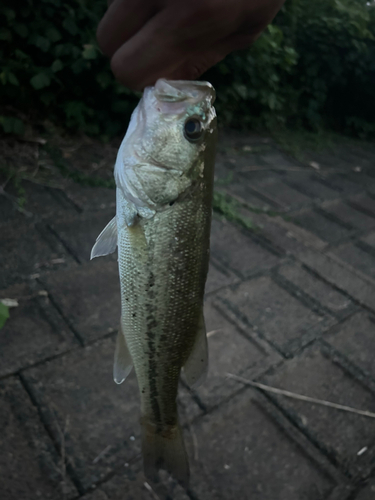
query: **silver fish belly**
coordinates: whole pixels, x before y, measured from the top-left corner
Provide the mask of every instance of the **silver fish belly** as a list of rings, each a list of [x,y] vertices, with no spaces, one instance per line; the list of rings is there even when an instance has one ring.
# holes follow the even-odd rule
[[[141,406],[142,447],[145,475],[155,481],[159,467],[166,469],[182,482],[188,483],[189,467],[178,418],[176,401],[179,379],[182,367],[186,382],[192,386],[199,384],[206,374],[208,358],[206,335],[203,316],[203,296],[208,267],[216,130],[216,120],[213,106],[214,94],[211,85],[204,82],[169,82],[160,79],[153,88],[146,89],[143,99],[133,117],[117,158],[115,174],[117,189],[117,216],[99,236],[92,252],[92,257],[109,253],[118,245],[118,255],[122,305],[121,330],[117,340],[114,370],[115,382],[122,383],[134,365],[140,391]]]

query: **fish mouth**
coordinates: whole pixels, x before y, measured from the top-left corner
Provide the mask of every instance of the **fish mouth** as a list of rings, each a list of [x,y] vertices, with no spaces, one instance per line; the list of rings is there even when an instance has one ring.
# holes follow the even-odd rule
[[[197,103],[203,100],[209,101],[209,105],[211,105],[215,102],[216,94],[214,88],[209,82],[203,81],[173,80],[160,79],[159,78],[152,89],[155,96],[160,102],[176,102],[189,101],[192,103]]]

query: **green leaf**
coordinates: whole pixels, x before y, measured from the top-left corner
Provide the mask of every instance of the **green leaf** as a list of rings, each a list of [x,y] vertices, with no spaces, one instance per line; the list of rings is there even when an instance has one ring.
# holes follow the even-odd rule
[[[19,23],[18,23],[14,25],[14,31],[20,36],[24,38],[28,35],[29,31],[26,25]]]
[[[13,121],[13,133],[20,136],[24,135],[25,129],[24,123],[20,119],[14,118]]]
[[[19,82],[17,78],[12,72],[8,72],[7,76],[9,83],[13,84],[11,85],[19,86]]]
[[[111,83],[112,83],[113,79],[110,74],[106,72],[103,72],[96,75],[96,80],[103,89],[107,88]]]
[[[72,18],[70,16],[63,21],[63,27],[72,35],[76,35],[78,32],[78,28],[76,24]]]
[[[19,119],[14,117],[4,116],[0,116],[0,124],[3,129],[4,132],[6,133],[19,135],[23,135],[25,128],[23,122]]]
[[[35,45],[41,49],[42,51],[47,52],[50,46],[50,41],[46,38],[39,35],[37,35],[35,41]]]
[[[0,301],[0,328],[2,328],[6,322],[9,317],[9,308],[2,303]]]
[[[0,80],[3,85],[7,84],[5,83],[10,83],[17,86],[19,85],[19,82],[16,76],[11,72],[7,69],[5,69],[0,75]]]
[[[18,59],[22,60],[27,59],[30,57],[22,51],[18,49],[15,50],[15,55]]]
[[[55,98],[55,94],[52,92],[46,91],[42,93],[41,93],[40,97],[41,103],[42,101],[45,105],[49,106]]]
[[[59,31],[56,29],[52,27],[50,28],[48,28],[46,32],[46,37],[53,43],[58,41],[61,40],[62,37]]]
[[[31,78],[30,82],[34,89],[39,90],[43,88],[48,87],[50,84],[51,80],[49,75],[43,72],[38,73],[38,74]]]
[[[51,70],[55,73],[63,69],[64,66],[61,60],[60,59],[56,59],[53,63],[51,67]]]
[[[16,16],[16,14],[14,10],[8,8],[4,8],[3,11],[3,12],[6,17],[8,22],[11,22]]]
[[[66,54],[67,52],[66,47],[67,46],[63,44],[59,44],[55,46],[55,48],[54,53],[56,57],[59,57]]]
[[[82,53],[82,57],[87,60],[89,60],[96,59],[97,55],[97,50],[95,46],[91,44],[85,44]]]
[[[5,28],[0,28],[0,40],[11,41],[12,39],[12,35],[9,29]]]
[[[12,133],[12,122],[10,118],[9,117],[1,116],[0,117],[0,124],[2,127],[4,132],[7,133]]]
[[[73,73],[77,75],[77,74],[81,73],[87,69],[87,66],[89,63],[82,59],[76,61],[71,65],[71,69]]]

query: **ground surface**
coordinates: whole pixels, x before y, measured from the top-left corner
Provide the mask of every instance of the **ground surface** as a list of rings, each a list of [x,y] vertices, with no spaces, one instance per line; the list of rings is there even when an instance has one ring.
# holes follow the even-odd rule
[[[157,487],[146,484],[141,467],[139,428],[139,400],[134,376],[118,387],[111,378],[114,341],[119,319],[119,291],[116,256],[89,261],[90,250],[97,235],[114,214],[114,190],[83,186],[85,178],[79,177],[80,184],[53,175],[54,163],[40,145],[10,144],[3,151],[6,164],[19,157],[26,178],[15,187],[9,180],[0,199],[1,262],[0,298],[18,299],[19,306],[10,310],[10,319],[0,331],[0,496],[2,500],[60,499],[111,500],[165,499],[188,500],[373,500],[375,496],[375,419],[263,392],[226,377],[227,372],[283,389],[375,413],[375,147],[342,143],[323,153],[306,152],[302,163],[287,156],[271,140],[246,134],[223,134],[216,166],[216,206],[227,218],[215,215],[212,227],[212,253],[205,307],[210,353],[210,371],[206,383],[194,393],[182,386],[178,400],[192,469],[191,487],[186,492],[165,475]],[[90,175],[95,171],[106,182],[117,149],[106,146],[104,158],[89,143],[60,145],[64,162],[73,159]]]

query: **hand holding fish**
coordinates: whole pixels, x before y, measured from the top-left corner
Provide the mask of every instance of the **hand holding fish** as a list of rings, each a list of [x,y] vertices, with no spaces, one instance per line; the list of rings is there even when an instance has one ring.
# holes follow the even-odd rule
[[[99,45],[103,51],[111,60],[112,71],[118,80],[131,89],[140,90],[155,83],[158,78],[162,77],[174,80],[194,80],[233,51],[250,46],[272,20],[286,0],[110,0],[108,9],[100,23],[97,32]]]

